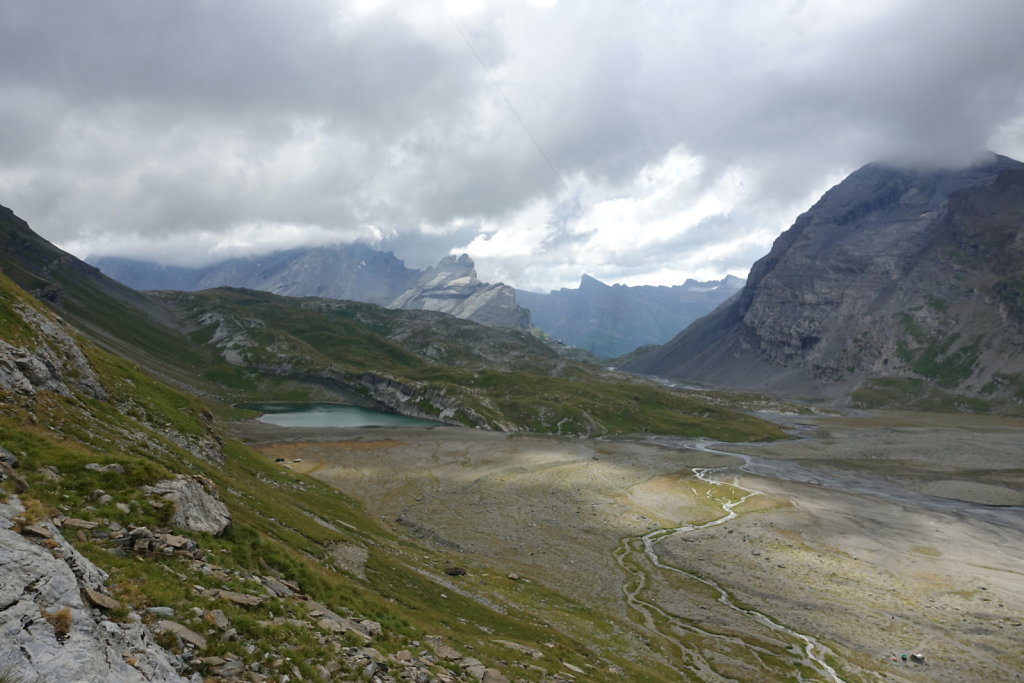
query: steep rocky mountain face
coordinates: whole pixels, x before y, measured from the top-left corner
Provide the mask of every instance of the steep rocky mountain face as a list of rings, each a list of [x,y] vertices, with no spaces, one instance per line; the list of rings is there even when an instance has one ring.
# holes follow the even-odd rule
[[[519,329],[526,329],[530,324],[529,313],[516,303],[516,291],[508,285],[482,283],[477,277],[474,261],[468,255],[446,256],[436,266],[427,270],[414,285],[389,304],[389,308],[397,309],[438,311],[489,326]]]
[[[221,287],[238,287],[270,292],[287,296],[314,296],[367,302],[385,306],[414,284],[421,273],[408,267],[391,252],[382,252],[360,244],[352,244],[288,250],[257,257],[233,259],[202,268],[188,269],[114,257],[100,257],[92,260],[92,264],[114,279],[136,290],[169,290],[190,291]]]
[[[936,390],[974,398],[974,403],[957,407],[985,407],[986,401],[1021,402],[1024,394],[1024,164],[995,155],[989,161],[959,170],[909,170],[874,164],[863,167],[827,193],[776,240],[770,253],[755,264],[741,294],[655,351],[631,363],[629,370],[743,389],[766,389],[810,395],[839,395],[860,385],[861,399],[907,399]]]
[[[627,353],[641,346],[665,343],[693,321],[707,314],[742,288],[744,280],[731,276],[719,281],[700,282],[688,279],[683,285],[671,287],[608,285],[584,274],[577,289],[562,289],[543,294],[517,290],[517,301],[529,310],[533,324],[556,339],[591,352],[599,357],[610,358]]]

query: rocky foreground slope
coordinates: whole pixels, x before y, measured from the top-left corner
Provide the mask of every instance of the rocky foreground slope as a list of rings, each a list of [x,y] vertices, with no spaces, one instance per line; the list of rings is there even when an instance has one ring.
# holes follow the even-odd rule
[[[0,275],[0,565],[0,681],[325,681],[346,680],[507,683],[512,678],[555,681],[567,666],[582,671],[590,655],[573,654],[580,644],[509,605],[481,609],[482,596],[453,585],[442,575],[452,560],[430,549],[404,546],[349,498],[265,459],[230,437],[202,401],[151,379],[134,365],[98,349]],[[633,664],[601,655],[601,666],[632,669]]]
[[[858,388],[861,401],[910,404],[921,398],[957,394],[946,401],[955,407],[984,408],[993,403],[1012,406],[1024,399],[1024,170],[1023,163],[995,155],[983,163],[956,170],[910,170],[875,163],[861,168],[828,192],[777,239],[770,253],[755,264],[741,294],[655,351],[631,363],[629,370],[736,388],[770,390],[815,396],[839,395]]]

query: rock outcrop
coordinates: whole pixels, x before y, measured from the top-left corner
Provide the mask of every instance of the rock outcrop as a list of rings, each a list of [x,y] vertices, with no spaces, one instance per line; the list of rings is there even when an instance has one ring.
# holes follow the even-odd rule
[[[529,311],[532,324],[561,342],[587,350],[600,357],[609,358],[628,353],[641,346],[665,343],[693,321],[707,314],[742,288],[744,280],[729,275],[721,281],[699,282],[691,279],[680,285],[671,287],[608,285],[584,274],[577,289],[562,289],[541,294],[517,290],[517,301]]]
[[[442,259],[437,266],[426,271],[419,279],[415,285],[391,302],[388,307],[398,309],[439,311],[488,326],[521,329],[529,327],[530,321],[528,312],[516,304],[516,292],[512,287],[502,284],[489,284],[479,281],[475,269],[475,264],[467,254],[458,257],[448,256]]]
[[[175,505],[171,523],[176,528],[219,535],[227,529],[231,521],[231,516],[227,507],[217,497],[212,483],[201,477],[180,475],[174,479],[162,480],[151,486],[142,487],[146,493],[160,496]]]
[[[24,395],[33,395],[40,391],[48,390],[69,397],[75,389],[93,398],[106,399],[107,395],[77,343],[63,322],[52,316],[25,305],[15,304],[13,308],[21,319],[34,333],[37,342],[30,348],[0,340],[0,388]]]
[[[1011,395],[1024,389],[1024,220],[1024,163],[995,155],[985,162],[961,170],[910,170],[869,163],[828,192],[777,239],[769,254],[754,264],[743,292],[659,349],[627,366],[629,370],[742,389],[765,389],[805,395],[841,395],[869,377],[912,378],[964,394],[983,396]]]
[[[12,498],[0,507],[0,669],[4,675],[17,675],[19,680],[64,681],[187,681],[176,672],[171,655],[156,644],[149,629],[140,622],[137,614],[129,613],[128,623],[116,623],[104,618],[101,609],[91,609],[82,598],[82,593],[100,595],[105,573],[71,548],[51,522],[39,523],[55,550],[49,550],[12,531],[14,517],[24,512],[19,500]]]

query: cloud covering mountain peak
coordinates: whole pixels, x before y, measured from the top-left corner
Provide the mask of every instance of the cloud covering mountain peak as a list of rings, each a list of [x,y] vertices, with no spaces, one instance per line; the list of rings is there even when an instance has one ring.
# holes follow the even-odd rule
[[[0,11],[0,126],[0,194],[46,236],[82,256],[105,254],[139,257],[158,254],[169,263],[192,265],[299,246],[358,241],[416,256],[409,265],[426,268],[448,252],[473,255],[484,279],[540,289],[570,285],[582,271],[608,282],[658,284],[742,274],[809,201],[853,169],[874,159],[920,164],[966,164],[987,148],[1024,157],[1024,47],[1016,30],[1024,21],[1024,5],[1008,0],[936,5],[919,0],[849,3],[819,1],[648,3],[591,1],[417,3],[391,0],[210,3],[197,0],[137,5],[102,0],[92,3],[7,3]]]

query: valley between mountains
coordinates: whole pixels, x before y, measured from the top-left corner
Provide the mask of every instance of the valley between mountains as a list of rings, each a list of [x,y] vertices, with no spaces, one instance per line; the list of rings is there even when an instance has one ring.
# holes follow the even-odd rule
[[[622,371],[532,328],[508,286],[480,283],[469,259],[450,258],[421,275],[385,265],[403,276],[406,307],[229,287],[191,291],[137,292],[44,240],[8,208],[0,212],[0,683],[48,681],[373,681],[380,683],[636,681],[1013,681],[1024,671],[1024,420],[1024,164],[995,156],[967,169],[917,171],[871,164],[833,188],[777,240],[743,287],[661,347],[643,347],[612,362]],[[433,428],[302,429],[264,426],[248,403],[340,403],[432,421]],[[670,307],[708,284],[661,292],[584,282],[552,299],[552,321],[572,327],[562,313],[587,300],[594,348],[615,349],[626,338],[603,323],[608,313],[646,299]],[[285,274],[348,260],[325,252],[272,260]],[[389,300],[399,286],[348,272],[349,281]]]

